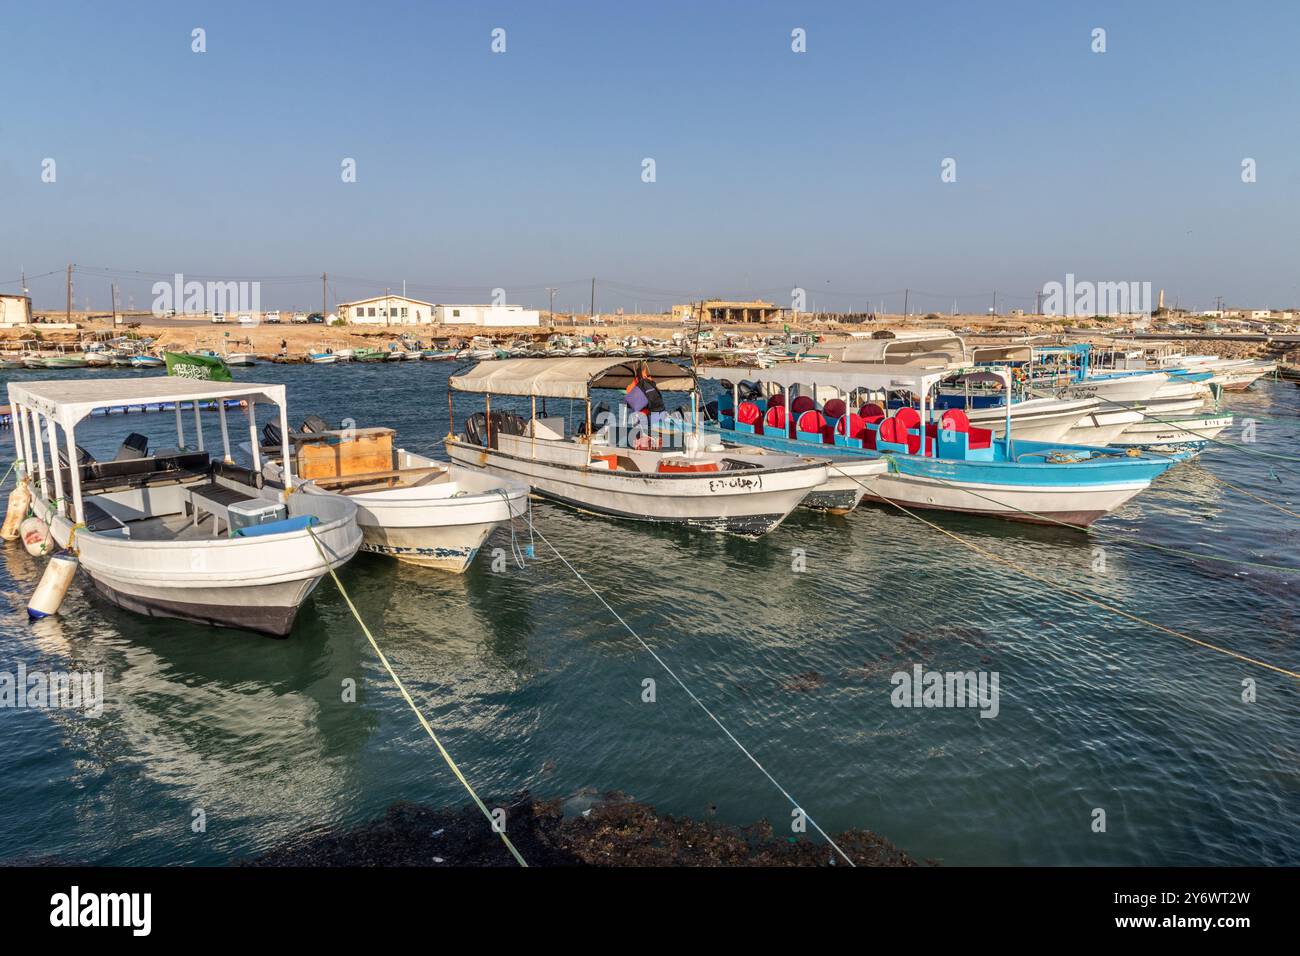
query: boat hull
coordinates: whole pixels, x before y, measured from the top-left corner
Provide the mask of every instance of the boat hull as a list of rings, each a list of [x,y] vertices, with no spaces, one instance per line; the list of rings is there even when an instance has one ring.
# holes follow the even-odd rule
[[[371,492],[344,496],[357,505],[357,522],[364,536],[361,550],[413,565],[458,573],[466,571],[489,535],[501,525],[527,512],[528,487],[517,481],[498,487],[477,470],[469,471],[453,466],[450,473],[451,485]],[[309,482],[299,487],[303,494],[340,497]],[[419,467],[433,460],[404,453],[410,461],[404,462],[405,467]]]
[[[1063,524],[1084,528],[1118,508],[1149,486],[1146,480],[1094,486],[1083,489],[1076,485],[1052,486],[1014,486],[1003,484],[958,483],[919,475],[890,473],[870,479],[867,499],[886,504],[894,503],[908,508],[949,511],[982,515],[1035,524]]]
[[[1233,423],[1232,415],[1219,416],[1200,416],[1188,418],[1167,418],[1159,420],[1145,420],[1126,429],[1112,444],[1121,447],[1149,447],[1191,444],[1203,444],[1215,438]]]
[[[363,543],[352,503],[321,505],[296,495],[290,498],[292,514],[315,513],[321,522],[309,531],[259,537],[169,541],[140,540],[81,530],[74,536],[81,567],[101,595],[118,606],[140,614],[253,631],[277,637],[288,636],[299,608],[325,574],[349,560]],[[51,527],[55,541],[64,548],[73,537],[73,524],[60,515]],[[321,558],[322,550],[328,558],[328,566]]]
[[[300,607],[321,578],[275,585],[236,588],[186,589],[183,600],[175,589],[151,587],[86,569],[87,575],[100,595],[118,607],[144,616],[176,619],[194,623],[247,630],[276,637],[285,637],[291,631]]]
[[[680,525],[756,538],[773,530],[815,489],[829,478],[825,464],[814,462],[754,472],[718,472],[665,475],[615,472],[514,455],[451,438],[445,443],[452,460],[457,464],[527,481],[535,492],[579,510],[629,520]]]

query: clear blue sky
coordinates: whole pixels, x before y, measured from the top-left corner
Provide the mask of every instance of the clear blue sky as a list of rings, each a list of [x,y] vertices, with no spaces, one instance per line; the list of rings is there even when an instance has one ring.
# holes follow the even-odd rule
[[[588,277],[598,277],[598,308],[661,308],[690,296],[756,294],[785,302],[798,284],[822,307],[901,306],[901,289],[914,288],[912,307],[981,309],[994,288],[1002,305],[1025,305],[1051,279],[1147,280],[1187,305],[1299,305],[1297,212],[1300,195],[1300,4],[975,2],[865,3],[686,2],[324,3],[55,2],[11,5],[4,16],[0,126],[0,282],[60,269],[29,283],[38,307],[63,304],[63,264],[78,263],[76,302],[106,309],[110,275],[93,269],[240,278],[334,275],[332,294],[347,298],[409,281],[411,293],[439,301],[482,301],[498,286],[514,301],[542,305],[545,285],[561,285],[557,305],[586,304]],[[319,303],[319,280],[265,281],[263,304],[289,308]],[[148,305],[148,279],[120,281],[139,306]],[[192,28],[207,29],[207,53],[191,53]],[[807,53],[791,52],[792,28],[807,29]],[[1107,53],[1090,52],[1092,28],[1106,29]],[[356,158],[358,182],[341,182],[342,158]],[[1242,158],[1256,159],[1258,182],[1241,183]],[[944,157],[957,159],[957,182],[939,181]],[[40,182],[43,158],[57,161],[57,183]],[[489,50],[494,27],[506,29],[506,53]],[[655,159],[657,182],[641,182],[642,159]]]

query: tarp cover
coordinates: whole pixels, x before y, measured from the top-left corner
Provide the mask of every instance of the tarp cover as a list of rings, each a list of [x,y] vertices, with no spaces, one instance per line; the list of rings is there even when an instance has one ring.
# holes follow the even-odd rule
[[[793,362],[779,364],[767,369],[717,367],[704,366],[695,368],[698,379],[735,381],[748,378],[784,387],[818,385],[835,387],[846,393],[862,388],[878,391],[906,391],[916,395],[923,394],[940,381],[967,371],[986,372],[957,364],[938,370],[914,366],[845,362]],[[994,370],[986,370],[1004,382],[1005,377]]]
[[[625,389],[643,366],[661,391],[692,391],[696,385],[689,372],[674,363],[659,359],[569,357],[565,358],[527,358],[483,361],[467,373],[450,378],[451,389],[460,391],[506,395],[585,399],[589,388]]]

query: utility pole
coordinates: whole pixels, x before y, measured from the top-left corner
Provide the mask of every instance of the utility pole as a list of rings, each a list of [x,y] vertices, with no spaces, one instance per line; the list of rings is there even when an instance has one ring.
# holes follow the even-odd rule
[[[910,289],[905,289],[904,317],[910,315],[909,307]]]
[[[589,315],[589,319],[594,318],[595,312],[595,303],[596,279],[593,277],[591,285],[591,302]]]
[[[555,324],[554,319],[554,298],[558,289],[554,287],[547,287],[546,290],[549,295],[549,302],[548,325],[553,328]]]
[[[996,316],[997,314],[997,291],[994,289],[993,294],[992,314]]]
[[[116,285],[114,282],[111,286],[112,319],[113,326],[116,327],[118,323],[116,304]]]
[[[322,320],[325,320],[327,315],[327,274],[323,272],[321,277],[322,281],[322,310],[321,312]]]
[[[73,267],[70,263],[67,265],[66,278],[66,296],[65,321],[70,322],[70,316],[72,305],[72,273]]]

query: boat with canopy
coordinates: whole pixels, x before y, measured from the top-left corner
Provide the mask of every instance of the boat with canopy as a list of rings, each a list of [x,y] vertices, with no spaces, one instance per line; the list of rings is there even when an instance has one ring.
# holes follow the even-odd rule
[[[921,508],[975,513],[1037,523],[1063,523],[1083,528],[1131,500],[1180,457],[1015,438],[1010,405],[1002,406],[1004,438],[972,424],[963,409],[936,407],[933,396],[941,381],[999,382],[1009,391],[1013,379],[1007,368],[945,366],[938,368],[840,362],[780,365],[760,372],[767,395],[764,408],[758,388],[747,398],[741,395],[736,368],[697,367],[697,378],[725,383],[710,433],[726,441],[793,453],[805,448],[832,456],[832,470],[844,455],[888,462],[888,471],[864,479],[866,498]]]
[[[299,608],[323,576],[351,558],[363,543],[354,501],[340,497],[293,494],[292,476],[278,486],[264,481],[257,441],[256,406],[273,405],[285,434],[286,394],[284,385],[209,381],[167,376],[120,381],[92,380],[9,383],[8,392],[14,415],[13,431],[21,478],[29,484],[32,511],[47,523],[54,543],[75,553],[97,591],[115,605],[141,614],[251,630],[278,636],[289,634]],[[159,447],[148,436],[131,432],[110,459],[101,460],[77,443],[77,431],[90,417],[124,405],[175,411],[175,447]],[[231,454],[229,408],[245,410],[253,467],[236,465]],[[209,451],[203,418],[217,418],[221,452]],[[193,414],[193,433],[187,435],[185,419]]]
[[[670,523],[755,537],[775,529],[788,514],[829,478],[825,458],[811,454],[704,444],[699,431],[697,382],[690,371],[671,361],[573,357],[491,360],[450,379],[449,406],[456,391],[485,395],[485,410],[468,418],[462,433],[451,433],[445,443],[453,462],[526,481],[537,493],[584,511],[633,520]],[[564,416],[547,415],[546,401],[584,402],[585,417],[576,434],[569,434]],[[689,395],[690,406],[670,412],[654,409],[662,392]],[[592,408],[592,391],[610,390],[620,407],[618,416],[604,407]],[[527,399],[526,417],[505,408],[492,409],[492,398]]]

